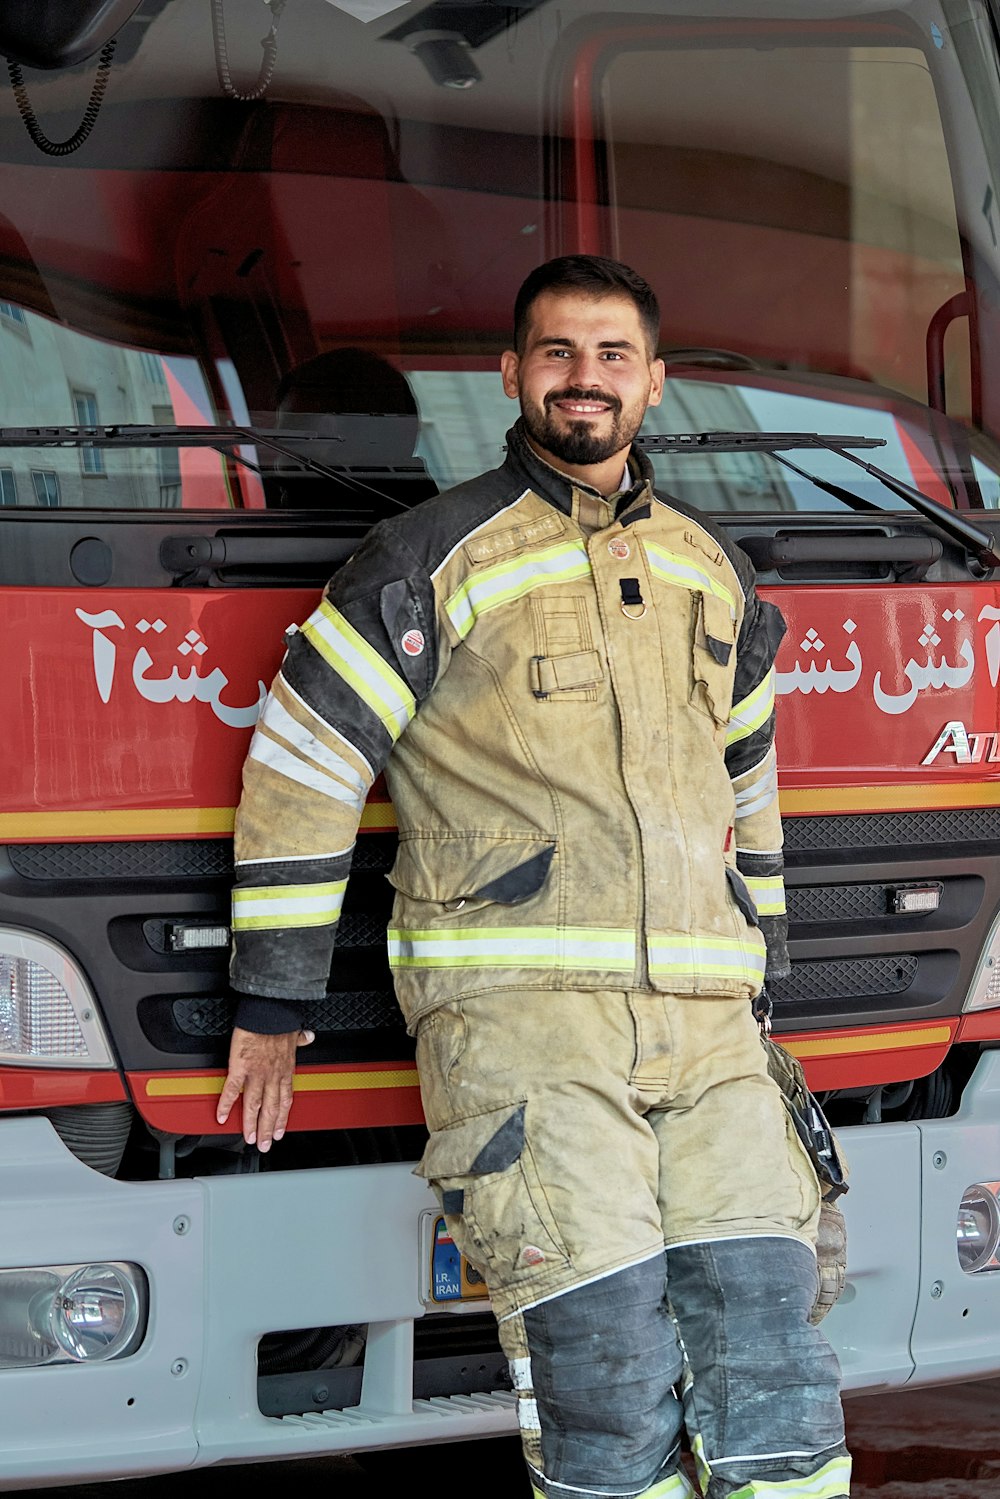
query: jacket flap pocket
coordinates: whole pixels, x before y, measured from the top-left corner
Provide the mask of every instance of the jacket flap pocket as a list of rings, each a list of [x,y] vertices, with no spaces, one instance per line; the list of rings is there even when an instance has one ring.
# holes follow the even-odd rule
[[[441,1180],[501,1172],[507,1169],[521,1157],[524,1144],[525,1105],[521,1103],[502,1107],[471,1118],[431,1135],[415,1174],[431,1180]]]
[[[600,657],[594,649],[558,655],[533,657],[531,663],[532,689],[536,696],[545,696],[554,692],[595,686],[603,679],[603,669]]]
[[[741,913],[749,924],[755,926],[760,925],[756,906],[745,882],[740,873],[735,869],[727,865],[725,869],[726,876],[734,901]]]
[[[530,836],[518,837],[471,834],[467,835],[406,837],[401,840],[389,881],[400,893],[414,898],[438,902],[478,899],[513,905],[539,892],[546,880],[556,846],[556,840]]]
[[[698,644],[704,646],[719,664],[727,666],[736,637],[736,624],[733,610],[728,602],[710,593],[703,593],[701,597],[701,621],[703,638],[699,638]]]

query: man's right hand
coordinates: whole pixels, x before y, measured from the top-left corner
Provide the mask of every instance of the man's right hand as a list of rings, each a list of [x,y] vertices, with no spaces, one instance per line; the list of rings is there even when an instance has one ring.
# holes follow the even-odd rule
[[[284,1134],[293,1099],[293,1082],[297,1048],[313,1042],[314,1032],[302,1030],[272,1035],[250,1032],[236,1027],[232,1034],[228,1075],[217,1107],[217,1121],[224,1124],[241,1092],[243,1097],[242,1130],[245,1141],[266,1154],[273,1140],[280,1140]]]

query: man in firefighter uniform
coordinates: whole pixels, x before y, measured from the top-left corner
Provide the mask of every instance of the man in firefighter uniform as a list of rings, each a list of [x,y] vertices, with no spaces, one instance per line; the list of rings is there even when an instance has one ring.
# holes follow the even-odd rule
[[[502,357],[503,388],[522,408],[502,466],[375,527],[289,643],[249,751],[237,827],[232,982],[240,997],[220,1121],[242,1091],[244,1136],[263,1150],[285,1131],[304,1006],[327,992],[335,932],[362,807],[383,768],[400,827],[389,950],[399,1002],[413,1033],[429,1139],[418,1171],[434,1185],[455,1241],[486,1278],[518,1397],[521,1434],[534,1492],[545,1499],[669,1499],[694,1493],[678,1456],[683,1421],[709,1499],[840,1499],[850,1486],[835,1354],[810,1318],[816,1292],[817,1179],[767,1070],[751,1006],[768,971],[786,971],[781,831],[775,790],[773,658],[784,624],[756,595],[748,558],[698,512],[653,492],[648,461],[632,440],[663,386],[655,295],[638,275],[615,261],[577,255],[549,262],[528,276],[515,305],[515,347]]]

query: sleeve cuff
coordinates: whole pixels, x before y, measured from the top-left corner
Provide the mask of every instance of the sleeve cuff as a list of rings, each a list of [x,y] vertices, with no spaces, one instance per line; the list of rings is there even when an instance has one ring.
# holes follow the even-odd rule
[[[239,1028],[259,1034],[281,1034],[299,1030],[301,1026],[303,1006],[292,1001],[241,994],[238,998],[235,1011],[234,1024]]]

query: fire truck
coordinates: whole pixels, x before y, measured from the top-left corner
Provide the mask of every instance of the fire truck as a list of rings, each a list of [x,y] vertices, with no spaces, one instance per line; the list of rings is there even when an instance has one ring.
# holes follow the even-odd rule
[[[409,1447],[514,1433],[513,1398],[483,1283],[459,1255],[415,1166],[425,1137],[412,1049],[393,997],[384,944],[396,836],[391,802],[378,784],[365,809],[327,995],[310,1011],[288,1135],[264,1158],[215,1120],[233,1010],[227,975],[233,820],[243,759],[284,639],[373,522],[500,462],[513,415],[496,373],[518,284],[544,258],[577,250],[617,256],[649,278],[664,307],[665,400],[642,431],[662,492],[702,508],[744,548],[789,627],[775,669],[793,971],[773,989],[775,1033],[802,1063],[850,1162],[848,1284],[826,1322],[849,1393],[966,1380],[1000,1372],[1000,7],[991,0],[431,0],[95,0],[74,6],[1,0],[0,128],[0,1488],[17,1489],[215,1464]]]

